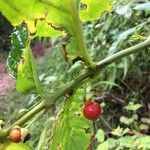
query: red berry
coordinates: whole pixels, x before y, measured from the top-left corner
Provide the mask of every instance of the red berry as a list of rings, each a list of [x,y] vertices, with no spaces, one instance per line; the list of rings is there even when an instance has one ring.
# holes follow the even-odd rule
[[[21,140],[21,133],[20,129],[16,128],[14,128],[14,130],[13,128],[9,134],[9,138],[12,142],[17,143],[19,143]]]
[[[86,118],[90,120],[94,120],[93,121],[98,119],[101,113],[101,108],[99,104],[95,102],[88,102],[86,103],[85,104],[85,105],[83,109],[83,114],[85,117]]]

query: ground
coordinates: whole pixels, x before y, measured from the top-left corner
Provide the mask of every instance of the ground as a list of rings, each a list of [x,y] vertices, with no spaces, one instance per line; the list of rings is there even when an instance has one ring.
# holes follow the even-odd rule
[[[9,75],[7,71],[6,64],[4,62],[0,61],[0,96],[3,95],[4,95],[8,92],[7,91],[11,90],[9,89],[15,85],[15,79],[14,81],[10,75]]]

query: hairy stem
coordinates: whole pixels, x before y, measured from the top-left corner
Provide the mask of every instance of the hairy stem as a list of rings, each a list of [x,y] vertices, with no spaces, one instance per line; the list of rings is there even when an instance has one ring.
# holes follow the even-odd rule
[[[65,85],[58,91],[57,91],[49,97],[48,97],[43,101],[38,104],[28,112],[21,118],[14,123],[14,124],[7,128],[3,130],[0,130],[0,141],[7,137],[11,128],[16,125],[22,126],[23,125],[28,121],[35,115],[39,112],[43,110],[51,107],[59,98],[68,94],[73,90],[78,87],[82,84],[84,83],[85,79],[93,75],[96,75],[99,71],[100,70],[112,63],[124,57],[137,52],[140,51],[144,50],[146,47],[150,46],[150,38],[145,41],[141,43],[131,47],[123,50],[119,52],[104,59],[97,63],[97,67],[96,67],[92,69],[87,69],[85,70],[78,76],[70,82]]]
[[[149,46],[150,46],[150,38],[149,38],[143,42],[129,48],[123,50],[119,52],[117,52],[117,53],[107,57],[99,62],[98,61],[98,65],[99,67],[106,66],[109,64],[110,64],[124,57],[137,52],[143,50],[145,50],[143,49]]]
[[[74,1],[72,0],[70,0],[70,5],[72,8],[72,14],[74,15],[72,15],[76,29],[74,29],[74,34],[76,38],[78,41],[79,49],[82,53],[86,64],[91,68],[94,68],[96,65],[96,63],[92,61],[88,53],[87,47],[85,41],[85,37],[84,39],[82,24],[79,17],[79,13],[78,9],[77,9]]]
[[[42,102],[41,103],[37,105],[37,106],[32,109],[18,120],[9,127],[8,128],[4,130],[0,130],[0,142],[2,138],[6,138],[8,135],[12,127],[13,128],[15,126],[19,126],[17,125],[22,126],[23,125],[28,121],[39,112],[43,110],[45,108],[45,104],[46,103]]]

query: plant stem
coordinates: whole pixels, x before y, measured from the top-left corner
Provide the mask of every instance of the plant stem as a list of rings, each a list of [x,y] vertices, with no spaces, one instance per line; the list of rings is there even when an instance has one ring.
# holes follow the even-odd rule
[[[36,113],[36,117],[35,115],[34,118],[26,125],[25,123],[25,128],[27,128],[28,129],[32,124],[38,120],[44,115],[45,111],[46,110],[43,110],[37,114]]]
[[[124,57],[137,52],[140,51],[144,50],[146,47],[150,46],[150,38],[145,41],[141,43],[131,47],[123,50],[119,52],[104,59],[97,63],[98,64],[97,67],[96,67],[92,69],[87,69],[85,70],[78,76],[70,82],[65,85],[49,97],[48,97],[44,100],[38,104],[23,116],[17,121],[9,127],[0,131],[0,141],[7,137],[12,127],[16,125],[22,126],[23,125],[28,121],[35,115],[41,111],[45,109],[50,108],[60,97],[64,96],[69,93],[73,90],[78,87],[85,82],[85,79],[93,75],[96,75],[100,70],[104,68],[108,65]]]
[[[13,128],[15,126],[22,126],[23,125],[28,121],[35,115],[41,111],[45,108],[45,104],[46,103],[42,102],[39,104],[23,116],[9,127],[7,129],[1,130],[0,131],[0,142],[1,140],[1,139],[6,138],[8,135],[12,127]]]
[[[74,34],[77,40],[78,40],[79,50],[81,52],[82,52],[85,62],[90,68],[92,68],[96,67],[96,63],[92,61],[89,55],[85,41],[84,35],[83,34],[83,30],[79,15],[79,13],[78,9],[77,9],[74,1],[72,0],[70,0],[70,5],[72,8],[72,15],[74,23],[76,28],[74,30]]]
[[[97,63],[99,67],[107,66],[108,65],[124,57],[137,52],[142,50],[147,47],[150,46],[150,38],[149,38],[143,42],[129,48],[123,50],[119,52],[117,52],[117,53],[107,57],[99,62]]]

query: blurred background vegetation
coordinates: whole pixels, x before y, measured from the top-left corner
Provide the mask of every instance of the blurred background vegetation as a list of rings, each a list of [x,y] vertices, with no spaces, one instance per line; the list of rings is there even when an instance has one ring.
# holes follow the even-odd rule
[[[105,133],[108,140],[112,137],[119,138],[127,134],[130,135],[135,135],[134,131],[146,135],[150,135],[150,47],[141,52],[127,57],[110,65],[91,80],[88,81],[85,85],[87,92],[93,95],[93,100],[100,102],[103,108],[102,118],[97,123],[97,128],[101,128]],[[86,42],[91,56],[96,62],[123,49],[134,45],[144,40],[148,36],[150,35],[150,3],[146,0],[134,0],[130,1],[114,0],[113,12],[104,13],[98,21],[84,24],[84,33],[86,38]],[[78,62],[73,65],[67,63],[63,58],[63,51],[61,45],[61,38],[57,39],[48,39],[43,38],[39,39],[35,39],[32,44],[32,48],[37,59],[37,61],[40,78],[43,84],[44,88],[50,89],[50,92],[57,90],[62,84],[70,80],[79,73]],[[0,100],[1,104],[0,109],[0,118],[4,120],[8,125],[15,120],[17,113],[21,108],[26,108],[33,104],[36,97],[33,95],[19,95],[16,91],[14,87],[5,95],[0,96]],[[32,138],[30,141],[35,147],[41,145],[46,148],[49,141],[50,130],[52,126],[52,122],[53,118],[51,114],[55,114],[55,110],[57,110],[57,103],[52,110],[48,110],[39,120],[35,122],[36,118],[32,121],[35,123],[28,126],[32,134]],[[6,62],[10,47],[10,34],[14,28],[0,15],[0,62]],[[98,138],[98,142],[96,144],[102,145],[104,140]],[[127,145],[120,145],[120,149],[125,149]],[[44,121],[47,120],[47,124],[43,126]],[[46,137],[47,140],[43,140],[43,136]],[[114,133],[110,133],[113,129]],[[114,144],[111,148],[115,148]],[[40,142],[38,144],[39,138]],[[127,133],[127,129],[129,129]]]

